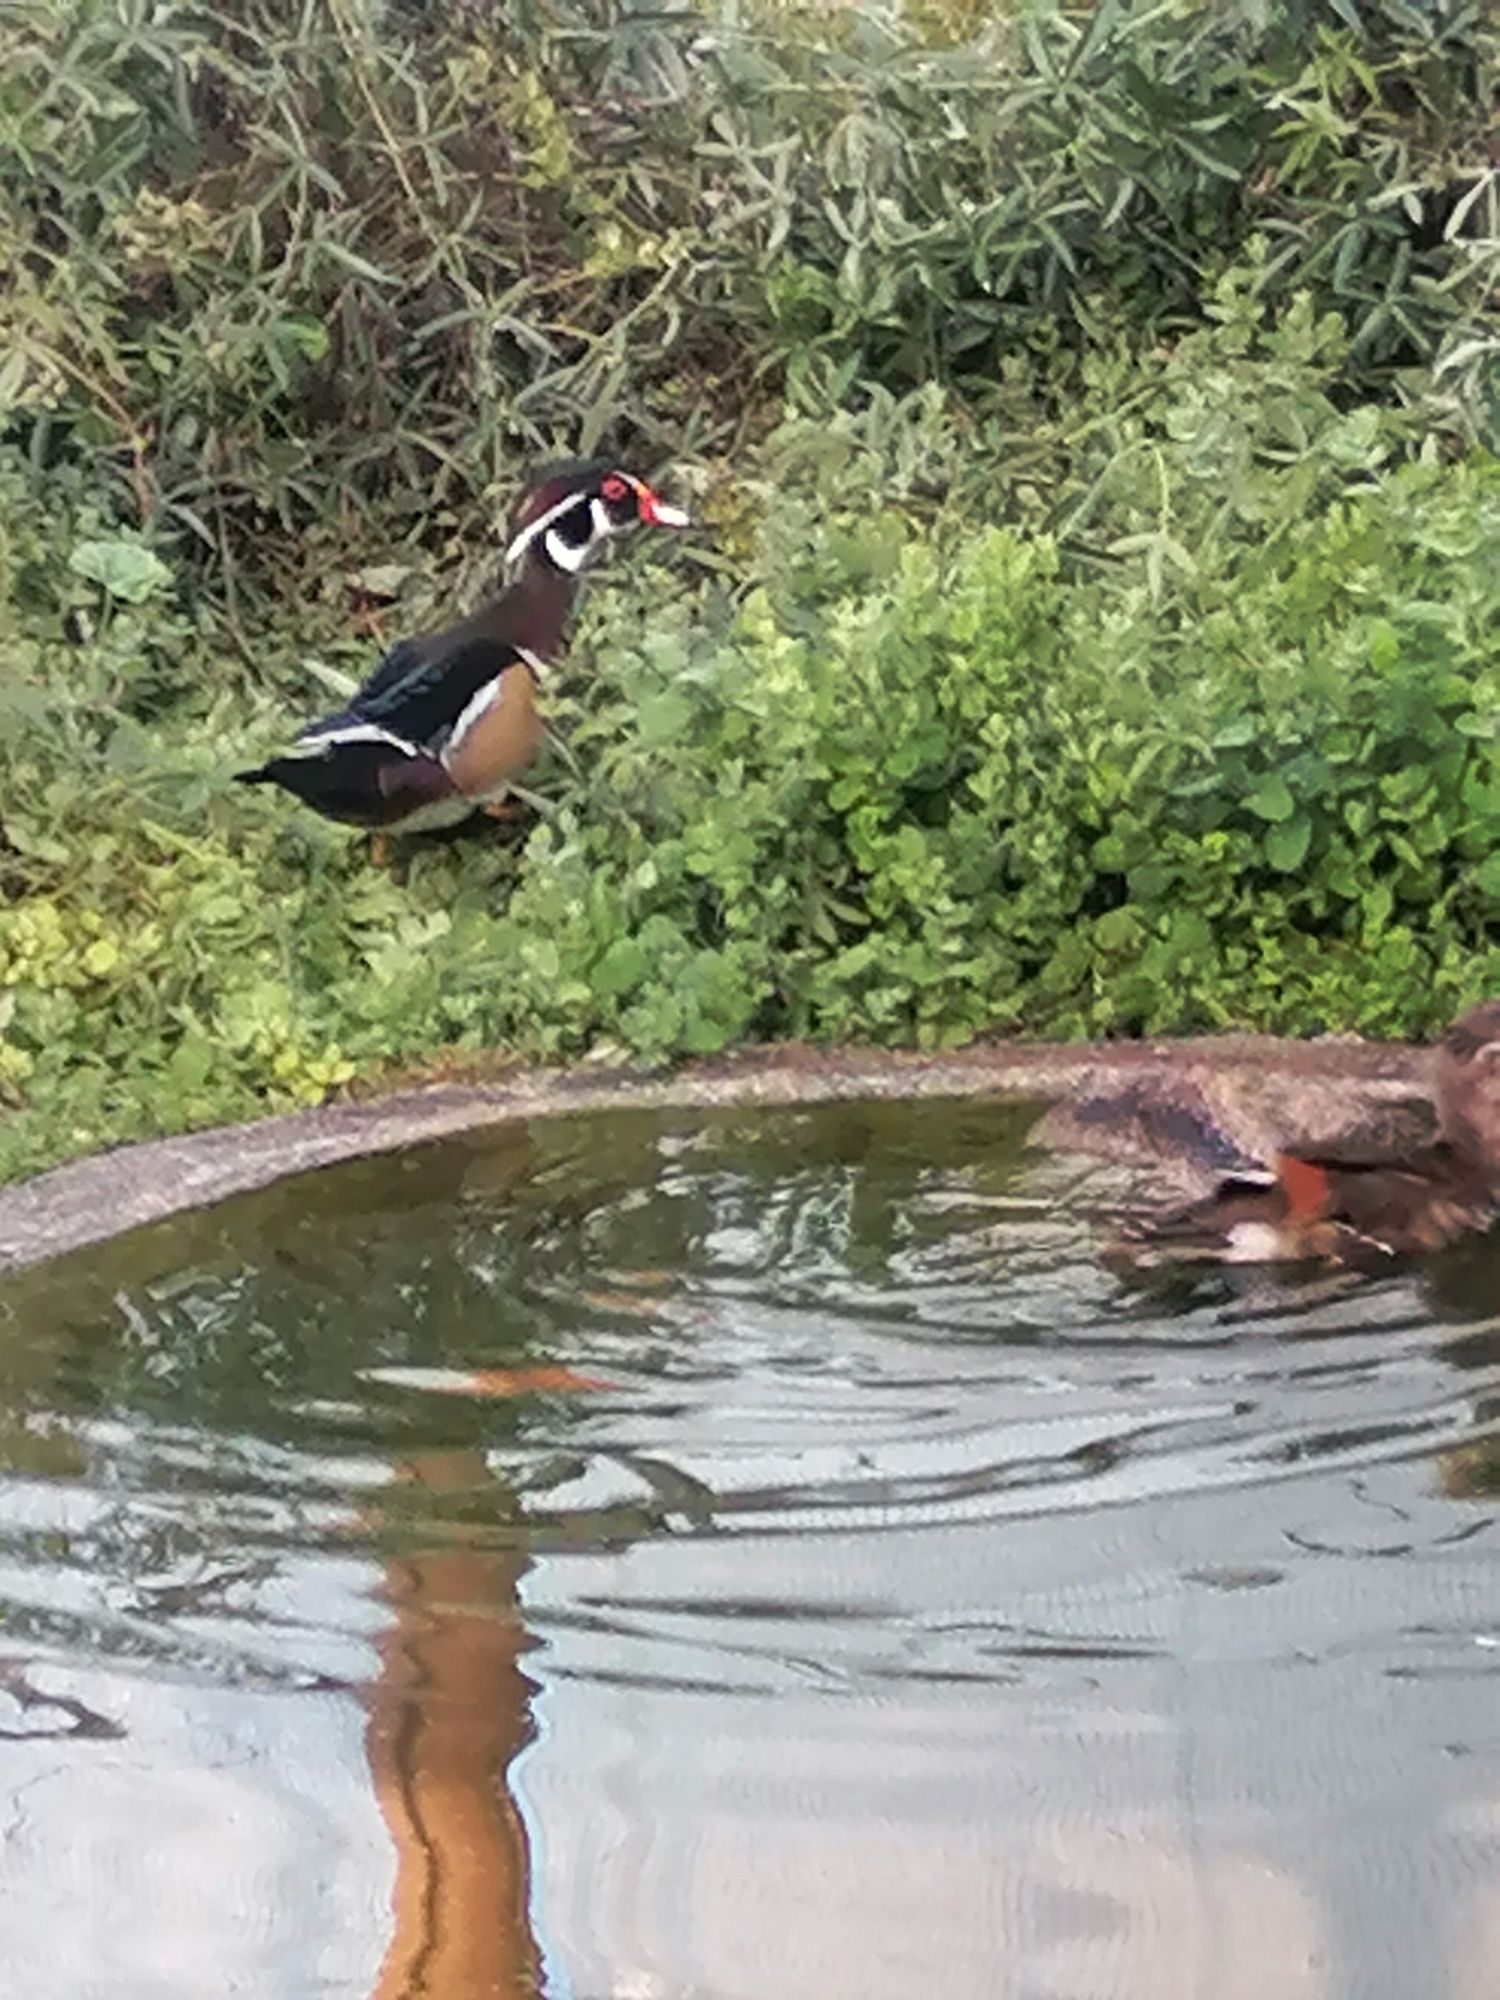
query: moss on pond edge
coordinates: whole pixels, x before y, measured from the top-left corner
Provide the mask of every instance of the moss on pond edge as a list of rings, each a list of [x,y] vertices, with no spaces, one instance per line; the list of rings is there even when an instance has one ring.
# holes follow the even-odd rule
[[[1415,1130],[1428,1119],[1427,1052],[1408,1044],[1335,1039],[1298,1043],[1266,1037],[1219,1037],[1175,1043],[1097,1044],[989,1043],[935,1055],[868,1049],[832,1051],[780,1045],[652,1076],[595,1067],[520,1071],[498,1083],[437,1085],[108,1150],[0,1191],[0,1275],[298,1175],[510,1122],[621,1110],[709,1110],[881,1099],[996,1099],[1052,1105],[1036,1136],[1059,1148],[1137,1157],[1146,1149],[1127,1119],[1102,1135],[1069,1120],[1070,1105],[1131,1091],[1140,1101],[1205,1105],[1221,1128],[1253,1152],[1274,1132],[1282,1139],[1328,1142],[1360,1128]]]

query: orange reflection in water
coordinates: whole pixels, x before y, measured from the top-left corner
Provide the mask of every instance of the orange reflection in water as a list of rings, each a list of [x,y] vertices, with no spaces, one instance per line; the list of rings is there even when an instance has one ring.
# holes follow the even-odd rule
[[[456,1548],[386,1561],[384,1590],[395,1617],[380,1643],[380,1670],[370,1694],[366,1746],[376,1796],[397,1853],[392,1935],[371,2000],[529,2000],[541,1991],[540,1958],[529,1920],[530,1858],[525,1827],[507,1785],[507,1768],[532,1735],[529,1701],[534,1686],[519,1666],[527,1641],[519,1610],[518,1587],[528,1563],[523,1553]],[[435,1492],[472,1488],[486,1478],[483,1458],[471,1449],[428,1456],[401,1469],[401,1476]]]

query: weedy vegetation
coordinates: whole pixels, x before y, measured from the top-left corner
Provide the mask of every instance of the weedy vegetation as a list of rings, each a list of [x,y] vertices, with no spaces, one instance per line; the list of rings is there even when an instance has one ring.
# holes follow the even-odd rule
[[[368,1081],[505,1057],[670,1057],[783,1035],[940,1045],[984,1032],[1427,1031],[1500,980],[1500,176],[1490,150],[1500,26],[1485,0],[911,1],[906,5],[423,0],[18,0],[0,22],[0,1176],[115,1140],[299,1103]],[[690,545],[634,550],[590,591],[523,829],[418,845],[382,874],[355,838],[228,776],[367,670],[384,628],[415,629],[492,581],[498,519],[531,460],[602,449],[671,478],[713,530]]]

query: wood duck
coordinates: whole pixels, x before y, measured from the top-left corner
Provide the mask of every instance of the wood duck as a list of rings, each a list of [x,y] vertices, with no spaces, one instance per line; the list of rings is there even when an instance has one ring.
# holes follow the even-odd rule
[[[1136,1268],[1193,1261],[1228,1263],[1328,1262],[1366,1269],[1445,1248],[1467,1234],[1487,1229],[1500,1215],[1500,1002],[1487,1002],[1470,1011],[1450,1029],[1434,1053],[1433,1080],[1438,1139],[1431,1145],[1398,1152],[1343,1147],[1279,1154],[1271,1172],[1237,1171],[1224,1177],[1209,1195],[1150,1216],[1129,1219],[1106,1254],[1109,1261]]]
[[[445,630],[402,640],[389,650],[344,708],[305,727],[285,753],[237,776],[244,784],[276,783],[329,819],[385,833],[427,831],[454,825],[480,810],[495,812],[507,788],[539,749],[543,727],[536,706],[537,687],[560,652],[581,572],[611,539],[639,525],[676,529],[690,525],[686,512],[663,501],[643,479],[597,460],[547,467],[519,502],[508,525],[505,588],[470,617]]]

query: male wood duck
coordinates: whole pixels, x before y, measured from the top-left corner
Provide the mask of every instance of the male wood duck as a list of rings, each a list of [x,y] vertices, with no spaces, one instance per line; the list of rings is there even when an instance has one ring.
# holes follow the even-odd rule
[[[1500,1215],[1500,1002],[1487,1002],[1470,1011],[1450,1029],[1434,1053],[1433,1080],[1438,1139],[1431,1145],[1402,1152],[1333,1148],[1279,1154],[1271,1172],[1233,1172],[1205,1197],[1126,1223],[1106,1254],[1109,1261],[1136,1268],[1193,1261],[1226,1263],[1329,1262],[1364,1269],[1443,1249],[1465,1235],[1487,1229]]]
[[[690,519],[639,478],[604,461],[548,466],[518,504],[509,522],[505,588],[473,615],[448,629],[400,641],[387,652],[344,708],[307,726],[284,754],[238,776],[243,783],[277,783],[327,818],[383,833],[427,831],[454,825],[480,810],[495,812],[510,783],[537,753],[543,731],[536,704],[537,685],[559,655],[581,572],[609,541],[638,525],[682,529]]]

